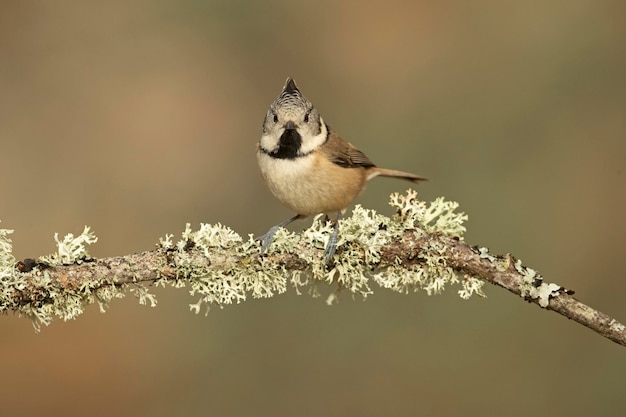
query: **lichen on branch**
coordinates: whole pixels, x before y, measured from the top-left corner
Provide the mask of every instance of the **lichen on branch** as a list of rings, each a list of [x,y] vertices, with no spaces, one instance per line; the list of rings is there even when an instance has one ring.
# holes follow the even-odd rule
[[[158,242],[156,249],[137,254],[101,259],[90,258],[87,248],[98,240],[88,227],[79,236],[67,235],[61,240],[56,234],[57,250],[54,254],[18,262],[13,257],[9,230],[0,229],[0,312],[11,312],[31,318],[36,329],[58,318],[65,320],[74,319],[83,312],[86,305],[96,302],[104,312],[111,300],[122,297],[128,292],[134,293],[142,304],[157,306],[157,300],[150,290],[151,285],[185,287],[196,300],[190,307],[193,312],[208,311],[210,307],[241,303],[249,298],[265,298],[284,293],[291,286],[299,294],[305,291],[317,297],[329,287],[327,303],[334,303],[343,291],[366,297],[378,287],[404,293],[423,291],[429,295],[438,294],[450,285],[457,285],[459,297],[466,299],[473,295],[484,296],[483,285],[486,281],[504,288],[523,299],[566,316],[621,344],[626,345],[626,330],[620,322],[572,298],[573,292],[553,283],[546,283],[540,275],[510,255],[500,256],[491,254],[488,249],[468,245],[463,240],[467,215],[458,211],[458,203],[439,198],[430,203],[419,201],[415,191],[409,190],[404,194],[393,194],[389,200],[396,213],[389,217],[357,205],[350,216],[340,220],[338,248],[331,265],[325,263],[323,252],[333,228],[318,215],[307,230],[299,234],[280,228],[270,248],[261,256],[259,243],[250,235],[245,239],[226,226],[203,224],[196,231],[188,224],[179,239],[168,234]]]
[[[417,200],[417,193],[410,189],[405,195],[393,194],[390,203],[397,213],[391,218],[357,205],[350,216],[338,222],[340,230],[337,253],[330,267],[324,263],[323,252],[332,229],[330,223],[323,222],[321,214],[315,218],[310,228],[299,234],[280,229],[265,256],[259,256],[258,244],[251,235],[246,241],[226,226],[202,224],[198,231],[192,231],[189,224],[177,242],[170,234],[161,240],[160,247],[170,254],[171,265],[175,266],[177,279],[189,284],[191,294],[199,298],[191,307],[197,313],[204,307],[242,302],[250,295],[255,298],[263,298],[285,292],[290,282],[300,293],[303,287],[308,287],[312,295],[319,295],[319,283],[336,284],[336,288],[366,297],[372,293],[372,283],[404,293],[422,288],[429,294],[440,293],[447,284],[461,284],[460,294],[465,298],[473,294],[483,295],[481,288],[484,282],[474,277],[459,278],[441,257],[441,248],[433,247],[423,261],[407,268],[400,262],[383,263],[381,257],[383,248],[401,239],[408,231],[418,237],[428,232],[452,235],[460,239],[465,229],[462,224],[467,218],[466,214],[455,212],[459,204],[439,198],[430,204]],[[327,299],[329,303],[337,299],[337,292],[332,292]],[[209,263],[198,263],[198,255],[208,259]],[[159,282],[165,284],[168,280]]]

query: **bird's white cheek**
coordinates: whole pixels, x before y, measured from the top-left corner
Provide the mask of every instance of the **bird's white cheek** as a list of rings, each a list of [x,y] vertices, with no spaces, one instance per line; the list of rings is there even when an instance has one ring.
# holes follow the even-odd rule
[[[278,148],[279,145],[280,135],[274,134],[265,134],[261,136],[260,143],[261,147],[267,151],[273,151]]]
[[[300,154],[306,154],[318,149],[322,145],[326,142],[328,132],[326,126],[322,120],[320,119],[321,126],[320,133],[314,136],[307,136],[303,135],[302,140],[302,144],[300,150]]]

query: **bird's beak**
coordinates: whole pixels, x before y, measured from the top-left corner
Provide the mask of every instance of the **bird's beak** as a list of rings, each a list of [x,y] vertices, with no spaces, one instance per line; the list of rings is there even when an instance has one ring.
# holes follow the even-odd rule
[[[296,124],[291,120],[287,122],[284,127],[286,131],[287,130],[296,130]]]

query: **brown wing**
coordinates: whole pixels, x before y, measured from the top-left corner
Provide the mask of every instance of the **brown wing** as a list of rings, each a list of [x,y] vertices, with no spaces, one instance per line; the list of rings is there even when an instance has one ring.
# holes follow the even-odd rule
[[[366,168],[375,166],[375,164],[362,152],[355,147],[350,143],[341,138],[338,134],[328,127],[329,135],[327,142],[322,146],[322,150],[330,161],[342,167],[349,168],[353,168],[362,167]]]

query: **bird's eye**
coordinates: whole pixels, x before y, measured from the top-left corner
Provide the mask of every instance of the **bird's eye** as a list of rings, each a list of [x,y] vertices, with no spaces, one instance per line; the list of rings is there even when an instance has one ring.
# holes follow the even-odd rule
[[[309,112],[307,112],[304,116],[304,123],[308,123],[309,121]]]
[[[273,119],[274,123],[277,123],[278,121],[278,117],[276,113],[273,114]]]

